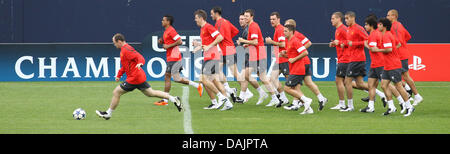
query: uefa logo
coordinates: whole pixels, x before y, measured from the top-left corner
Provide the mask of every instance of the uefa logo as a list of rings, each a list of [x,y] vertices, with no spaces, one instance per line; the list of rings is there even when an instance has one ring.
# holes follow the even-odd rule
[[[412,69],[418,71],[416,70],[420,70],[425,69],[426,65],[422,64],[422,60],[421,57],[417,56],[414,56],[413,59],[413,64],[411,64],[409,65],[409,69]]]

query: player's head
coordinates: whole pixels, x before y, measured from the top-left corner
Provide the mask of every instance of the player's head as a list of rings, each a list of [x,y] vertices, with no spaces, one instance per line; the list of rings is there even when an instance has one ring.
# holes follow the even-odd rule
[[[355,23],[355,19],[356,15],[355,12],[351,11],[347,11],[345,14],[345,21],[347,26],[350,26],[354,24]]]
[[[344,16],[342,12],[334,12],[331,17],[331,21],[333,27],[334,25],[335,27],[341,23],[342,23],[342,18],[343,20]]]
[[[290,24],[283,26],[285,27],[284,30],[284,34],[286,38],[291,38],[294,34],[295,30],[295,26]]]
[[[163,27],[172,26],[174,22],[174,17],[170,15],[164,15],[162,21],[162,25]]]
[[[196,24],[200,27],[206,22],[207,15],[205,11],[201,9],[198,10],[194,12],[195,20]]]
[[[386,18],[392,22],[397,20],[398,18],[398,11],[396,9],[392,9],[388,11]]]
[[[287,21],[286,19],[284,26],[290,25],[294,25],[292,26],[296,27],[296,21],[293,19],[288,19]]]
[[[125,43],[125,39],[124,35],[120,33],[116,33],[112,38],[113,43],[116,48],[120,49]]]
[[[280,24],[280,14],[277,12],[272,12],[270,15],[270,22],[273,28],[274,27],[275,27]]]
[[[255,15],[255,11],[252,9],[248,9],[244,11],[244,15],[246,19],[247,24],[253,21],[254,15]]]
[[[373,30],[376,30],[378,27],[377,19],[376,15],[372,14],[370,15],[367,17],[366,16],[365,23],[365,27],[364,25],[365,30],[369,32]]]
[[[386,18],[380,18],[378,21],[378,26],[381,32],[382,31],[390,31],[392,24],[390,20]]]
[[[221,17],[222,12],[222,8],[218,6],[214,7],[213,7],[210,12],[211,13],[211,17],[213,20],[217,20],[218,17]]]
[[[239,23],[241,27],[246,27],[247,25],[246,19],[244,13],[245,12],[242,12],[239,17]]]

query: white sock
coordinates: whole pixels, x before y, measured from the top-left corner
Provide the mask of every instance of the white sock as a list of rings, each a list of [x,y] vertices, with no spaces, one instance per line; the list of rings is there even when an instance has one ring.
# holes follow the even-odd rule
[[[411,108],[412,106],[409,99],[405,101],[405,104],[406,108]]]
[[[221,93],[219,92],[217,95],[220,101],[221,100],[226,97]]]
[[[217,100],[216,99],[212,99],[211,102],[213,104],[217,104]]]
[[[339,100],[339,105],[341,106],[345,106],[345,100]]]
[[[400,96],[398,96],[397,99],[398,100],[400,104],[404,102],[403,98]]]
[[[247,96],[252,95],[254,94],[247,88],[246,92],[245,93]]]
[[[370,100],[369,99],[368,107],[370,108],[374,108],[374,101]]]
[[[409,91],[407,90],[411,90],[410,86],[407,84],[406,83],[404,89],[405,87],[405,90]]]
[[[353,103],[353,99],[348,99],[348,107],[350,108],[354,108]]]
[[[169,96],[169,100],[172,102],[176,102],[176,98],[172,96]]]
[[[276,99],[274,100],[278,99],[276,94],[272,94],[274,95],[270,95],[272,96],[272,100],[273,100]]]
[[[416,94],[414,97],[416,99],[421,98],[423,97],[419,94]]]
[[[382,98],[385,98],[385,94],[381,91],[377,89],[376,90],[376,94]]]
[[[168,99],[163,99],[163,101],[167,103],[168,101]]]
[[[302,96],[301,97],[300,99],[304,102],[307,102],[309,98],[304,95]]]
[[[261,86],[258,88],[257,89],[257,90],[261,96],[262,95],[265,93]]]
[[[293,105],[298,106],[299,105],[299,101],[301,100],[294,99],[292,103]]]
[[[245,96],[246,92],[242,91],[240,91],[239,96],[239,98],[243,99]]]
[[[320,101],[324,101],[325,99],[325,98],[320,92],[317,96],[318,100]]]
[[[394,101],[392,100],[388,100],[387,103],[388,103],[388,107],[392,109],[393,108],[395,108],[394,103]]]
[[[109,107],[107,111],[106,111],[108,115],[111,115],[114,110],[110,108]]]
[[[189,81],[189,85],[195,87],[196,89],[199,85],[200,84],[192,81]]]

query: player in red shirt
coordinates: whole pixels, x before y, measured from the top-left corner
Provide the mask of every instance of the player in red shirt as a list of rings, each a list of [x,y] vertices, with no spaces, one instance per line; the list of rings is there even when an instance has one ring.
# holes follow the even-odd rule
[[[112,39],[115,47],[121,50],[120,54],[120,58],[122,66],[119,71],[115,79],[117,83],[125,72],[127,76],[126,81],[121,84],[114,89],[112,98],[109,109],[106,112],[102,111],[96,110],[96,114],[100,117],[109,120],[111,117],[112,113],[116,108],[118,106],[121,95],[126,93],[132,91],[137,88],[145,95],[149,97],[157,97],[165,99],[169,99],[177,108],[180,112],[183,108],[182,104],[179,97],[175,97],[168,94],[168,93],[152,89],[146,81],[146,76],[144,71],[141,67],[145,64],[145,60],[133,47],[126,43],[125,38],[122,34],[119,33],[114,35]]]
[[[240,76],[236,65],[237,59],[236,49],[233,42],[232,38],[238,34],[239,30],[227,20],[221,16],[222,12],[221,7],[216,7],[212,8],[210,12],[212,19],[216,21],[215,27],[220,33],[224,38],[219,44],[221,52],[221,59],[219,62],[219,74],[220,80],[223,84],[226,91],[231,97],[233,102],[243,103],[243,100],[236,95],[236,88],[230,88],[228,84],[227,79],[223,71],[223,67],[224,63],[227,67],[226,71],[230,68],[233,75],[236,79]],[[238,80],[238,82],[241,86],[242,80]]]
[[[381,42],[382,44],[379,49],[377,46],[369,48],[373,52],[382,52],[384,57],[384,70],[382,74],[382,78],[381,85],[385,93],[388,104],[388,110],[382,115],[388,115],[396,111],[392,98],[392,94],[389,86],[390,82],[394,83],[395,87],[406,102],[400,102],[403,106],[404,110],[400,113],[406,112],[403,116],[410,116],[414,109],[414,108],[411,104],[406,91],[402,85],[401,80],[401,70],[402,66],[401,64],[399,52],[396,47],[399,42],[396,40],[389,30],[391,29],[391,22],[385,18],[380,18],[378,24],[379,30],[381,33]]]
[[[298,38],[294,36],[295,28],[293,25],[285,25],[284,34],[287,40],[286,46],[286,51],[282,51],[288,56],[289,66],[289,76],[285,83],[284,91],[289,94],[295,98],[302,101],[305,108],[301,114],[312,114],[314,110],[310,107],[312,100],[303,94],[300,88],[303,80],[305,76],[305,57],[309,53]]]
[[[415,106],[422,102],[423,100],[422,96],[419,94],[417,89],[413,80],[409,74],[408,58],[411,56],[407,47],[407,42],[411,39],[411,35],[398,20],[398,11],[394,9],[392,9],[388,11],[387,16],[386,18],[389,19],[392,23],[392,29],[391,31],[396,39],[399,40],[400,44],[399,51],[400,55],[400,59],[402,62],[402,78],[406,81],[405,88],[412,97],[412,93],[414,93],[414,101],[413,106]]]
[[[273,54],[274,54],[276,58],[275,60],[275,64],[273,67],[271,75],[270,73],[270,78],[271,82],[280,95],[281,100],[279,104],[276,105],[276,107],[281,107],[281,105],[287,104],[290,102],[289,101],[285,95],[283,88],[279,80],[279,77],[282,72],[283,76],[287,79],[289,75],[289,66],[288,59],[283,56],[280,56],[280,52],[285,51],[285,44],[284,27],[280,22],[280,14],[277,12],[272,12],[270,16],[270,22],[273,28],[275,28],[273,39],[267,36],[265,40],[267,44],[270,44],[274,46],[273,50]],[[273,105],[274,104],[269,104],[267,106]]]
[[[173,27],[172,25],[174,21],[174,17],[170,15],[165,15],[162,19],[162,25],[165,29],[163,36],[158,42],[163,45],[163,48],[166,49],[166,56],[167,66],[165,76],[165,87],[164,92],[169,93],[171,88],[171,80],[172,76],[175,82],[187,85],[190,85],[196,87],[201,97],[203,92],[203,86],[200,84],[189,80],[180,76],[180,72],[182,71],[182,56],[179,50],[178,46],[182,44],[182,41],[180,36]],[[167,105],[168,99],[163,99],[154,103],[156,105]]]
[[[344,109],[339,110],[345,112],[354,111],[353,100],[353,87],[352,83],[353,79],[356,79],[356,89],[369,90],[368,86],[363,80],[364,76],[366,76],[365,61],[364,43],[367,39],[368,35],[364,29],[364,28],[357,24],[355,20],[356,15],[353,11],[348,11],[345,15],[345,21],[348,27],[347,36],[346,40],[340,43],[342,48],[348,47],[349,56],[349,63],[346,72],[346,76],[344,80],[345,86],[346,87],[348,106]]]
[[[319,111],[323,109],[324,105],[326,104],[328,100],[322,95],[318,87],[312,80],[311,73],[312,75],[310,64],[311,64],[310,60],[308,56],[307,55],[304,59],[305,63],[305,79],[304,77],[305,84],[317,97],[319,101],[318,100],[319,106]],[[295,31],[294,36],[301,40],[302,45],[307,49],[312,45],[311,41],[301,33],[297,31]],[[285,25],[289,25],[288,24],[295,26],[293,27],[296,27],[296,21],[292,19],[289,19],[285,21]],[[292,106],[293,105],[298,104],[298,100],[294,99]],[[286,109],[290,110],[289,106],[284,109]],[[299,104],[300,106],[298,107],[301,107],[301,104]],[[295,106],[294,109],[295,111]]]
[[[229,100],[226,92],[222,83],[219,79],[218,73],[219,66],[218,65],[220,59],[221,59],[218,47],[216,46],[223,40],[223,36],[220,33],[215,27],[210,24],[206,22],[207,16],[206,12],[203,10],[198,10],[194,13],[196,25],[201,27],[200,35],[201,39],[201,45],[197,42],[193,42],[194,47],[196,47],[193,52],[196,52],[201,49],[203,50],[203,55],[204,59],[201,77],[201,82],[206,88],[207,92],[211,99],[212,103],[211,105],[204,109],[218,109],[223,105],[222,111],[232,109],[233,105]],[[215,95],[219,96],[218,97],[219,101],[216,103]]]
[[[270,94],[271,94],[272,98],[269,104],[277,105],[280,101],[278,91],[275,90],[266,75],[267,63],[267,55],[266,50],[264,45],[264,41],[259,25],[253,20],[254,16],[254,10],[249,9],[244,12],[248,26],[248,35],[246,39],[240,37],[238,40],[238,43],[247,44],[249,51],[249,61],[246,65],[245,72],[245,77],[247,81],[256,81],[251,77],[251,73],[256,70],[256,72]],[[255,86],[254,82],[250,82],[252,86],[256,88],[260,95],[260,96],[256,105],[261,104],[268,96],[264,90],[257,84]],[[241,87],[241,90],[245,92],[248,87]]]

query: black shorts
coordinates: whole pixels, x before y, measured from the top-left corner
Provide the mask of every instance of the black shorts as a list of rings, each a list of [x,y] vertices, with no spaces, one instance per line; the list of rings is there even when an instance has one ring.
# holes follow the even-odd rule
[[[408,59],[403,59],[405,60],[401,60],[402,67],[401,72],[402,70],[402,73],[410,71],[409,70],[408,63]]]
[[[299,84],[302,85],[302,83],[305,77],[305,75],[289,75],[288,79],[286,80],[285,85],[291,87],[295,87]]]
[[[279,70],[280,72],[281,73],[285,76],[289,75],[289,62],[285,62],[283,63],[275,63],[274,68],[273,66],[273,70]]]
[[[389,80],[395,83],[397,83],[401,81],[402,80],[401,73],[402,70],[400,69],[396,69],[394,70],[384,70],[382,74],[382,79],[385,80]]]
[[[252,71],[256,71],[256,73],[265,72],[267,71],[267,60],[265,59],[259,59],[261,60],[254,61],[250,61],[248,62],[248,66],[245,67],[249,67],[252,68]]]
[[[356,77],[360,76],[365,77],[366,75],[366,68],[365,61],[360,61],[362,62],[353,62],[349,63],[347,68],[346,75],[348,77]]]
[[[339,63],[337,64],[336,75],[338,77],[345,78],[347,69],[349,63]]]
[[[147,82],[143,82],[143,83],[135,85],[136,84],[131,84],[125,81],[126,82],[121,83],[120,86],[122,89],[128,92],[132,91],[137,88],[140,90],[144,90],[149,88],[151,87]]]
[[[311,69],[310,64],[305,64],[305,76],[311,76],[312,72],[311,74]]]
[[[218,66],[219,61],[217,60],[207,60],[209,61],[204,61],[202,67],[202,74],[207,75],[211,75],[216,73],[217,71],[218,73],[219,65]]]
[[[221,62],[225,65],[223,66],[232,66],[232,65],[237,63],[237,55],[236,53],[231,55],[226,55],[222,56]]]
[[[380,80],[382,79],[381,76],[384,70],[384,67],[379,67],[375,68],[370,68],[368,76],[368,78],[375,78]]]
[[[181,60],[179,61],[173,61],[167,62],[166,74],[167,73],[176,74],[181,72],[183,70],[182,66],[182,62]]]

